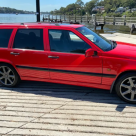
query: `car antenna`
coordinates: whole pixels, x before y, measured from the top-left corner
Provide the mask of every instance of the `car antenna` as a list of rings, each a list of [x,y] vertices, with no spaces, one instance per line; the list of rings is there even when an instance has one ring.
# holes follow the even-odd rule
[[[19,23],[22,25],[24,25],[24,23]]]

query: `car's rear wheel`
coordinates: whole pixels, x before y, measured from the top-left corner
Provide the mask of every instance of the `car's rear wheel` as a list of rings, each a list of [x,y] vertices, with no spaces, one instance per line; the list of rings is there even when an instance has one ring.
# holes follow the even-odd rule
[[[118,96],[125,101],[131,103],[136,103],[136,73],[128,73],[124,75],[119,78],[116,82],[115,88]]]
[[[20,79],[18,73],[16,71],[11,65],[7,64],[0,64],[0,83],[2,86],[9,87],[13,87],[17,85],[19,83]]]

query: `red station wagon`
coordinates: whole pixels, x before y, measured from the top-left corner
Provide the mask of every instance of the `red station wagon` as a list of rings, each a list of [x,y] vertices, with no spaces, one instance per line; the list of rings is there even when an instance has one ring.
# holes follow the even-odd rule
[[[82,25],[59,24],[43,23],[19,23],[17,24],[0,24],[0,83],[4,86],[8,87],[12,87],[18,84],[20,80],[26,80],[41,81],[57,83],[98,88],[109,90],[115,90],[120,98],[130,103],[136,103],[136,45],[123,43],[119,42],[110,41],[101,36],[98,35],[86,27]]]

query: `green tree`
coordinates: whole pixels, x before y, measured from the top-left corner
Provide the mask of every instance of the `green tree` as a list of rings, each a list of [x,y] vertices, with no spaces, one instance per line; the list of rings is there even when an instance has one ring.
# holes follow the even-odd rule
[[[104,1],[99,1],[101,2],[97,3],[97,6],[104,6]]]
[[[91,0],[88,2],[84,4],[82,0],[76,0],[76,2],[74,3],[72,3],[66,6],[67,7],[62,7],[58,10],[51,11],[51,13],[54,12],[52,13],[61,14],[75,14],[75,13],[80,15],[82,14],[83,16],[86,12],[90,14],[94,13],[92,11],[92,9],[96,6],[104,6],[105,10],[105,11],[104,15],[108,14],[107,13],[112,16],[122,16],[122,14],[121,13],[115,14],[114,14],[117,8],[120,7],[129,7],[130,9],[136,7],[136,0],[101,0],[103,1],[97,0]],[[133,16],[136,14],[128,13],[128,16]],[[5,9],[2,10],[0,9],[1,12],[5,12],[5,10]],[[6,9],[7,12],[9,10],[7,9]],[[15,12],[17,11],[11,10]],[[100,14],[99,12],[96,14]]]
[[[91,14],[92,13],[92,9],[97,5],[98,0],[93,0],[91,1],[86,3],[85,5],[85,9],[87,12],[87,13]]]
[[[112,9],[112,5],[108,4],[105,6],[105,12],[109,13],[111,10]]]
[[[122,6],[127,7],[131,8],[129,9],[136,7],[136,1],[134,0],[122,0]]]
[[[80,7],[83,7],[84,6],[84,2],[82,0],[78,0],[74,3],[76,4]]]
[[[61,7],[59,11],[60,11],[61,14],[65,14],[66,13],[66,9],[63,7]]]
[[[76,4],[72,3],[74,4],[69,4],[66,8],[66,12],[72,12],[75,13],[73,11],[77,10],[76,9]]]

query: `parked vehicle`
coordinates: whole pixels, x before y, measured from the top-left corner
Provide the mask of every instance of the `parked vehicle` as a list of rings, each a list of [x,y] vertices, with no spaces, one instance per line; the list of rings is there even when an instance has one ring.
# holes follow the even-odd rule
[[[136,11],[136,8],[132,8],[131,11],[134,12]]]
[[[19,24],[0,24],[0,82],[3,86],[8,87],[13,87],[18,84],[20,80],[26,80],[41,81],[73,85],[82,86],[105,89],[111,91],[115,90],[120,98],[130,103],[136,103],[136,45],[118,42],[110,41],[98,35],[86,27],[82,25],[59,24],[43,23],[24,23]]]
[[[114,12],[117,13],[122,13],[126,11],[126,8],[122,7],[120,7]]]

